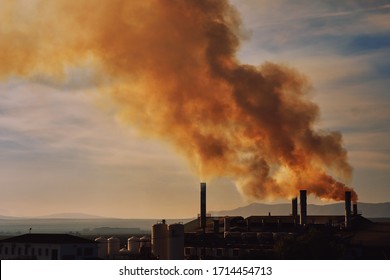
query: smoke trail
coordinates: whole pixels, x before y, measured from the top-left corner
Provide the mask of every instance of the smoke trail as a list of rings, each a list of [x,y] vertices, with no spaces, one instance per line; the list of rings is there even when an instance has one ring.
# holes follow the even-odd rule
[[[127,1],[123,0],[101,1],[84,0],[76,1],[0,1],[0,77],[20,76],[34,78],[42,76],[61,81],[66,78],[67,70],[72,67],[95,68],[95,83],[116,102],[119,116],[142,132],[170,143],[192,163],[196,171],[203,177],[224,176],[233,179],[244,195],[258,199],[295,196],[298,189],[305,189],[316,196],[338,200],[343,199],[344,191],[350,188],[332,178],[329,174],[333,172],[344,178],[350,177],[352,170],[347,161],[347,151],[343,148],[341,133],[316,131],[312,128],[319,115],[319,108],[306,97],[310,87],[305,77],[294,69],[272,63],[266,63],[259,67],[240,64],[235,55],[239,46],[240,19],[236,10],[225,1],[215,0],[159,1]],[[358,198],[353,191],[353,200]]]

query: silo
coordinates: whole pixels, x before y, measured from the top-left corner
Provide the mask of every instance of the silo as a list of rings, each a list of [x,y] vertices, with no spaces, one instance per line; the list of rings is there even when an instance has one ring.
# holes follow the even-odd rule
[[[150,237],[144,236],[140,238],[140,245],[139,252],[142,256],[146,257],[150,257],[151,251]]]
[[[144,236],[140,238],[140,250],[142,247],[149,248],[150,248],[150,238],[146,236]]]
[[[120,247],[120,240],[118,238],[114,237],[110,237],[108,240],[108,254],[110,259],[114,258],[113,257],[119,253]]]
[[[133,254],[137,254],[139,253],[140,245],[140,239],[137,237],[133,236],[128,239],[128,251]]]
[[[96,238],[95,241],[98,242],[98,257],[101,259],[107,259],[108,255],[108,243],[107,239],[101,236],[101,237]]]
[[[157,258],[165,260],[168,259],[168,227],[164,220],[163,219],[162,223],[158,223],[153,225],[152,228],[152,252]]]
[[[182,224],[173,224],[168,226],[168,234],[169,238],[168,245],[168,259],[173,260],[183,260],[184,258],[184,225]]]

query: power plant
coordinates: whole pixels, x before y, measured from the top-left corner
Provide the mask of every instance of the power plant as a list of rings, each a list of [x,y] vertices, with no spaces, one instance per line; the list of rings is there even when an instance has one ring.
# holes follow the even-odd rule
[[[197,219],[189,222],[184,225],[185,235],[185,258],[190,259],[206,258],[211,259],[235,259],[261,255],[268,250],[273,250],[275,244],[282,240],[303,235],[311,230],[317,230],[323,232],[331,232],[335,234],[339,232],[346,232],[353,227],[366,220],[358,214],[357,204],[353,204],[353,213],[351,213],[351,191],[345,191],[345,213],[342,215],[310,215],[307,210],[307,190],[299,190],[299,214],[298,211],[298,197],[292,198],[291,211],[291,215],[277,215],[251,216],[245,218],[240,216],[235,216],[213,217],[206,214],[206,183],[200,183],[200,213]]]
[[[323,232],[346,232],[364,219],[358,213],[357,204],[353,203],[353,213],[351,209],[351,200],[352,196],[350,191],[345,191],[345,206],[344,213],[340,215],[309,215],[307,204],[307,190],[299,190],[299,197],[294,197],[291,202],[291,215],[276,215],[250,216],[245,218],[240,216],[212,216],[207,214],[206,199],[206,183],[202,182],[200,186],[200,212],[197,218],[184,224],[168,224],[165,219],[152,225],[150,239],[146,236],[139,238],[134,236],[127,239],[127,248],[120,250],[116,239],[112,237],[107,240],[101,237],[95,240],[99,242],[99,258],[126,258],[130,257],[151,258],[165,260],[194,259],[237,259],[254,257],[272,251],[279,242],[291,238],[302,236],[314,229]]]
[[[377,227],[372,227],[372,222],[366,219],[359,213],[357,202],[352,203],[352,194],[349,190],[345,192],[344,212],[341,208],[340,215],[311,215],[308,209],[307,198],[308,190],[300,190],[296,197],[291,199],[291,212],[286,215],[254,215],[246,217],[238,216],[213,216],[207,213],[206,196],[206,183],[202,182],[200,186],[200,212],[197,218],[185,223],[168,223],[164,219],[151,225],[151,235],[117,236],[101,236],[87,242],[76,238],[76,247],[81,247],[77,244],[83,242],[93,249],[77,249],[74,258],[123,259],[151,259],[170,260],[193,259],[297,259],[301,258],[308,259],[326,258],[330,259],[345,258],[361,258],[367,255],[371,258],[379,256],[390,256],[390,243],[382,240],[389,240],[388,228],[384,228],[382,236],[377,233]],[[27,258],[45,258],[45,256],[33,256],[43,248],[39,243],[35,249],[30,251],[19,249],[25,255],[17,255],[14,248],[22,248],[24,243],[16,244],[15,238],[0,241],[0,256],[4,259]],[[362,232],[367,228],[372,228],[378,237],[376,243],[372,243],[370,239],[362,246],[365,236]],[[71,258],[71,255],[63,255],[58,251],[58,258]],[[56,258],[54,253],[48,257]],[[27,237],[34,236],[30,233]],[[386,227],[385,224],[378,227]],[[358,237],[353,241],[354,236]]]

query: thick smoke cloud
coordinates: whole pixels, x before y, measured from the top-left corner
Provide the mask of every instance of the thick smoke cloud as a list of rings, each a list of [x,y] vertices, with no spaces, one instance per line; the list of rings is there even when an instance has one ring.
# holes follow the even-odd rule
[[[309,193],[325,198],[340,200],[344,198],[344,192],[351,189],[328,174],[334,174],[347,180],[351,175],[351,168],[347,161],[347,151],[343,148],[341,133],[318,131],[312,129],[319,115],[319,107],[308,99],[310,85],[305,77],[295,70],[285,66],[267,62],[258,67],[240,64],[236,57],[240,41],[240,19],[236,10],[225,1],[217,0],[199,0],[177,1],[173,0],[137,1],[114,0],[106,1],[85,0],[73,1],[8,1],[0,0],[0,77],[4,79],[14,76],[35,79],[42,76],[60,82],[66,79],[70,68],[94,69],[95,76],[91,83],[113,99],[122,119],[138,129],[142,133],[161,139],[171,144],[188,159],[201,178],[224,176],[232,179],[244,195],[257,199],[263,199],[296,196],[299,189],[307,189]],[[354,201],[358,197],[353,191]]]

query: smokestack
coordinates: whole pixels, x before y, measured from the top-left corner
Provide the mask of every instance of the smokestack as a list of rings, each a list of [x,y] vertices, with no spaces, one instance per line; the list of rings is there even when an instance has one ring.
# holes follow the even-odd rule
[[[292,215],[293,217],[297,217],[298,215],[298,201],[297,197],[296,197],[292,199]]]
[[[214,233],[219,233],[219,219],[217,219],[213,221],[214,223],[214,231],[213,229]]]
[[[354,203],[353,206],[353,216],[356,216],[354,217],[358,216],[358,212],[357,203]]]
[[[301,225],[305,225],[306,224],[307,214],[307,191],[305,190],[300,190],[300,223]]]
[[[351,213],[351,191],[346,191],[345,194],[345,226],[347,229],[350,225]]]
[[[200,226],[205,232],[206,224],[206,183],[202,182],[204,183],[200,183],[200,187],[201,191],[200,196]]]
[[[230,219],[229,217],[225,217],[224,220],[224,235],[225,239],[230,230]]]

